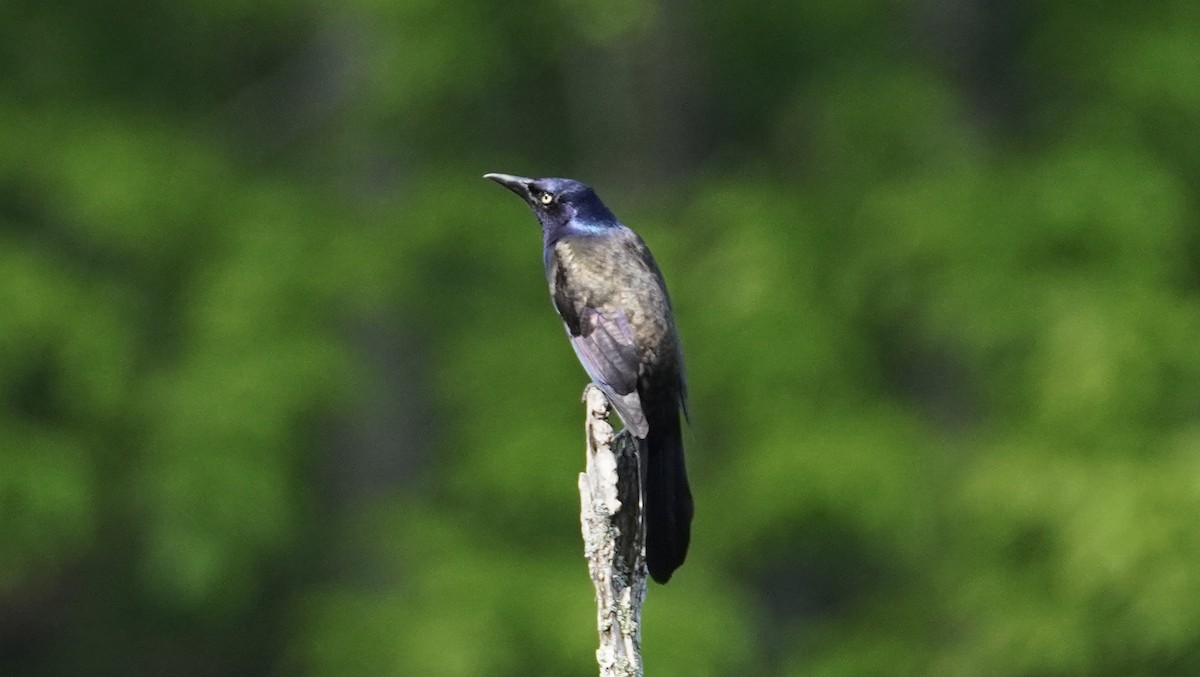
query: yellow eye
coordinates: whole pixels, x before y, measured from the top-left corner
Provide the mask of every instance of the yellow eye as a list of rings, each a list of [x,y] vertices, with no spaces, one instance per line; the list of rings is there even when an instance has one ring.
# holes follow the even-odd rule
[[[549,205],[553,201],[554,197],[553,195],[547,192],[545,192],[540,195],[540,202],[544,205]]]

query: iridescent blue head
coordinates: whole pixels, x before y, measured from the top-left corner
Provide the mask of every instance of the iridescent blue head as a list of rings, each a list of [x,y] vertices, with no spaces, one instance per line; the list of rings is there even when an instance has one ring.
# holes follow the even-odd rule
[[[542,226],[547,241],[568,234],[590,234],[622,226],[601,201],[591,187],[578,181],[562,178],[529,178],[497,173],[491,173],[483,176],[504,186],[522,198],[531,208]]]

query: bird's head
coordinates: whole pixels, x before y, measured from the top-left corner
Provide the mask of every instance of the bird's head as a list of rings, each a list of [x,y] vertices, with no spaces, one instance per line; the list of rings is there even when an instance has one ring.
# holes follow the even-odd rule
[[[546,233],[558,232],[563,230],[578,229],[582,231],[597,230],[619,226],[618,221],[589,186],[576,180],[561,178],[529,178],[497,173],[490,173],[483,176],[504,186],[519,196],[530,206]]]

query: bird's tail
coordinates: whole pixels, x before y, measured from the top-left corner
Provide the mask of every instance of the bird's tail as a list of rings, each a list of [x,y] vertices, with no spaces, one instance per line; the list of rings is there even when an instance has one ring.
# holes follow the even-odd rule
[[[685,465],[684,452],[678,410],[673,408],[671,412],[651,418],[647,438],[642,440],[641,451],[644,460],[646,540],[647,563],[650,575],[658,583],[665,584],[685,559],[689,545],[693,506]]]

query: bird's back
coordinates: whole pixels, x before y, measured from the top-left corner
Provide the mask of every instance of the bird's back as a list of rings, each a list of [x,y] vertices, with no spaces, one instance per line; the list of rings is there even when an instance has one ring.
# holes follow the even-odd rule
[[[600,235],[577,235],[563,237],[552,244],[547,263],[551,292],[569,324],[570,309],[560,307],[566,301],[575,309],[594,308],[604,314],[623,312],[634,332],[635,344],[644,365],[656,366],[676,357],[679,350],[669,298],[661,276],[649,251],[637,235],[626,227]]]

